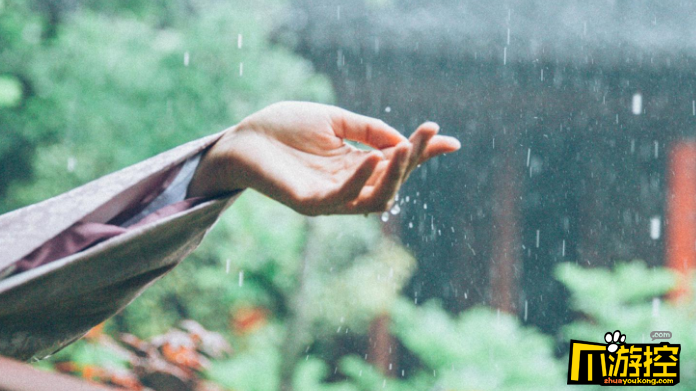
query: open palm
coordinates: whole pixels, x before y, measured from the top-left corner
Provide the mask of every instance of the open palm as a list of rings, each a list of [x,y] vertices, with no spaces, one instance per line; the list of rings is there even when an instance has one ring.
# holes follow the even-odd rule
[[[268,107],[252,115],[226,132],[205,156],[190,188],[191,195],[214,195],[244,188],[253,188],[307,215],[379,212],[388,208],[402,182],[419,163],[439,154],[456,151],[460,143],[451,137],[437,136],[438,128],[434,123],[425,123],[408,139],[380,120],[363,116],[332,106],[303,102],[283,102]],[[344,140],[352,140],[375,148],[371,151],[357,148]]]

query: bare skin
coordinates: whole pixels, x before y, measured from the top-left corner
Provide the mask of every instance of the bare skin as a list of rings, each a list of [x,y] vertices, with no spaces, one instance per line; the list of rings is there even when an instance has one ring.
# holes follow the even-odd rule
[[[343,214],[363,214],[388,210],[400,186],[418,165],[437,155],[453,152],[460,148],[459,141],[451,137],[437,135],[440,126],[432,122],[423,123],[408,139],[390,126],[380,120],[360,115],[332,106],[303,102],[281,102],[270,106],[248,117],[227,131],[205,154],[189,187],[188,195],[211,197],[250,187],[306,215]],[[345,142],[346,138],[375,148],[371,151],[361,150]]]

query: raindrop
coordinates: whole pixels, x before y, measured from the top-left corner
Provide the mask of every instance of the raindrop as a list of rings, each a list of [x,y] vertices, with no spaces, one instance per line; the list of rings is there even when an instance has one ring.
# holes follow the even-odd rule
[[[389,106],[385,107],[384,111],[387,113],[390,113],[391,112],[391,108],[392,107]]]
[[[528,318],[528,302],[529,301],[525,300],[524,309],[524,321],[526,322]]]
[[[423,207],[426,211],[428,207],[427,208],[427,203],[425,203],[424,202]]]
[[[241,62],[240,61],[239,68],[239,76],[243,76],[244,64]]]
[[[383,212],[381,216],[381,219],[383,222],[387,222],[389,219],[389,213],[387,212]]]
[[[506,65],[507,63],[507,47],[504,47],[503,54],[503,65]]]
[[[656,240],[660,238],[661,234],[661,220],[659,216],[655,216],[650,219],[650,235],[651,239]]]
[[[413,223],[411,222],[410,221],[408,225],[409,229],[412,229],[413,227]]]
[[[405,197],[405,202],[409,202],[410,201],[410,197],[408,196]]]
[[[655,317],[659,317],[661,301],[660,298],[655,297],[652,301],[652,316]]]
[[[76,158],[71,156],[72,157],[68,157],[67,162],[67,167],[66,167],[68,172],[74,172],[77,162]]]
[[[511,33],[510,28],[507,28],[507,44],[509,47],[510,43],[510,39]]]
[[[398,204],[394,204],[390,211],[392,215],[396,215],[400,213],[401,210]]]
[[[540,230],[536,230],[536,248],[539,248],[540,244]]]
[[[528,148],[527,159],[526,166],[528,167],[530,166],[531,158],[531,148]]]
[[[184,61],[183,59],[184,66],[188,66],[189,64],[190,56],[188,51],[184,53]]]
[[[695,116],[696,116],[696,100],[692,100],[692,115]]]
[[[239,33],[237,39],[237,45],[238,49],[241,49],[243,44],[243,37],[241,33]]]
[[[654,158],[656,159],[658,158],[659,148],[659,143],[658,141],[654,141]]]
[[[633,95],[632,102],[632,113],[635,115],[640,115],[642,112],[642,103],[643,103],[642,99],[642,95],[640,93],[636,93]]]
[[[232,260],[228,259],[226,261],[226,273],[229,274],[230,270],[230,261]]]
[[[562,242],[562,257],[565,257],[566,251],[566,242],[564,239]]]
[[[467,245],[470,250],[475,257],[476,253],[472,246],[468,243],[467,244]]]
[[[243,270],[239,272],[239,287],[242,287],[244,282],[244,272]]]

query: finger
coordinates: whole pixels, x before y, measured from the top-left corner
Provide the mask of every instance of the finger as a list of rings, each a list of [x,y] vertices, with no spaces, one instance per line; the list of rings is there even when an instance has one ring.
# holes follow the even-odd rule
[[[431,139],[426,148],[419,162],[419,164],[433,157],[446,153],[451,153],[456,151],[461,148],[461,143],[456,138],[448,136],[444,136],[436,135]]]
[[[434,135],[427,144],[425,153],[421,156],[430,158],[440,154],[454,152],[460,149],[461,145],[458,139],[448,136]],[[391,159],[395,151],[395,147],[387,147],[389,148],[380,149],[386,159]],[[416,135],[421,132],[416,131],[410,138],[410,142],[414,143]]]
[[[409,142],[404,142],[397,147],[394,156],[381,179],[374,187],[367,187],[363,189],[357,199],[348,206],[352,213],[362,213],[378,211],[387,209],[391,201],[399,188],[408,165],[408,157],[411,152],[412,146]]]
[[[391,158],[387,160],[383,160],[379,162],[371,176],[367,181],[366,185],[373,186],[381,180],[391,163],[393,159],[393,153]]]
[[[342,109],[338,109],[339,111],[332,117],[334,132],[338,137],[355,141],[368,145],[374,148],[381,149],[395,146],[400,143],[407,140],[404,136],[395,129],[378,119],[361,115]]]
[[[367,182],[373,174],[377,166],[382,160],[381,154],[378,152],[372,152],[363,159],[363,161],[355,171],[339,188],[335,193],[335,197],[329,197],[328,202],[333,204],[340,203],[344,203],[356,199]]]
[[[413,149],[409,157],[409,161],[405,176],[406,179],[410,174],[424,159],[426,149],[430,141],[439,132],[439,125],[431,121],[421,124],[408,140],[413,144]],[[394,147],[392,147],[382,151],[388,159],[393,155]],[[369,185],[373,185],[377,180],[377,175],[374,175],[368,182]],[[383,167],[378,167],[375,173],[380,175],[383,171]]]
[[[426,122],[419,127],[409,139],[414,146],[409,159],[409,164],[406,172],[406,176],[418,165],[422,158],[430,141],[439,131],[439,125],[433,122]]]
[[[455,152],[461,148],[461,144],[456,138],[448,136],[435,135],[426,143],[422,143],[425,145],[425,149],[418,157],[414,164],[408,168],[406,177],[419,165],[431,158],[446,153]],[[379,163],[372,176],[368,181],[366,185],[374,185],[382,176],[389,162],[393,157],[396,147],[392,147],[381,150],[386,160]],[[410,138],[417,142],[414,137],[421,132],[417,130]],[[415,152],[411,155],[415,157]],[[416,149],[415,143],[413,148]]]

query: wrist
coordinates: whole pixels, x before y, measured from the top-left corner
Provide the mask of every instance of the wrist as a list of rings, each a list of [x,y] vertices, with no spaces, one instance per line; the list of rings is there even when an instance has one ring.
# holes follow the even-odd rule
[[[232,146],[236,145],[235,138],[239,124],[227,130],[205,153],[204,153],[188,188],[187,195],[189,198],[194,197],[204,197],[208,198],[220,196],[248,187],[243,179],[246,175],[243,174],[243,167],[239,164],[235,163],[234,155]]]

